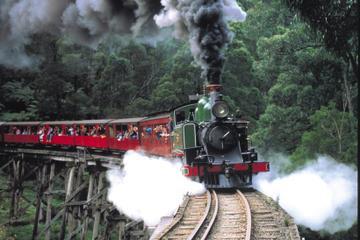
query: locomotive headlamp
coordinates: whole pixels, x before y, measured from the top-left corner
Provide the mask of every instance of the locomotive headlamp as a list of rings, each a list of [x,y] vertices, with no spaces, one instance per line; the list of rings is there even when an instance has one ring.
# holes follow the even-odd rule
[[[212,109],[212,111],[213,115],[217,118],[224,118],[228,116],[229,112],[229,108],[226,102],[224,101],[216,101]]]

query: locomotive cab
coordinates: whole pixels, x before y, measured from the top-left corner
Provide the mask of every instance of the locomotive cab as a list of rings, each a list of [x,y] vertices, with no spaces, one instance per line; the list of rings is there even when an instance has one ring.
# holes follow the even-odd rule
[[[172,111],[171,122],[171,128],[172,150],[173,156],[177,157],[181,157],[185,161],[184,163],[193,161],[197,155],[197,153],[200,148],[197,137],[198,125],[195,121],[195,112],[197,104],[196,103],[192,103],[177,108]]]

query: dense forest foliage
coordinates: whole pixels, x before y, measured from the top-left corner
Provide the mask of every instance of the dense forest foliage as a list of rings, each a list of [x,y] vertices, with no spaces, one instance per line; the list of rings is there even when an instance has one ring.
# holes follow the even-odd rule
[[[239,108],[242,115],[251,121],[252,142],[263,155],[272,152],[280,152],[290,155],[294,163],[293,168],[302,164],[320,154],[327,154],[341,162],[357,165],[358,87],[358,18],[356,1],[318,1],[311,3],[304,1],[293,1],[241,0],[240,3],[248,15],[246,22],[230,25],[235,37],[225,53],[226,61],[222,78],[224,93],[233,111]],[[98,48],[92,49],[74,44],[67,36],[56,37],[44,34],[34,36],[31,44],[27,46],[27,51],[37,55],[40,63],[33,69],[10,69],[0,65],[0,121],[85,119],[96,118],[115,118],[131,116],[141,116],[148,113],[164,110],[186,102],[189,95],[202,93],[204,80],[200,78],[200,68],[195,65],[187,42],[178,41],[171,38],[149,45],[132,39],[125,39],[119,36],[110,36],[102,42]]]

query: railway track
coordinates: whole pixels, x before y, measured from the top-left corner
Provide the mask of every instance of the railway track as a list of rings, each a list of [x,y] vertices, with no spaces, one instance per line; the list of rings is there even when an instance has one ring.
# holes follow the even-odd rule
[[[157,236],[151,239],[167,239],[188,240],[195,239],[199,240],[212,239],[223,239],[250,240],[251,226],[251,217],[249,205],[245,197],[240,191],[221,193],[213,191],[210,194],[209,190],[207,193],[201,196],[194,197],[187,199],[183,205],[175,216],[174,221]]]
[[[250,240],[251,226],[251,218],[250,209],[248,203],[246,199],[241,192],[237,190],[236,192],[228,193],[217,193],[217,200],[218,202],[217,207],[216,214],[213,215],[213,219],[212,224],[209,224],[206,231],[207,234],[202,235],[201,239],[223,239]]]
[[[246,193],[246,195],[249,200],[251,208],[251,212],[253,221],[253,227],[251,233],[252,236],[251,239],[260,239],[275,240],[280,239],[281,233],[276,220],[271,209],[267,205],[256,193]]]
[[[250,191],[246,192],[243,192],[248,201],[251,209],[252,223],[251,236],[251,240],[299,240],[300,236],[296,225],[291,217],[275,202],[268,197],[261,193],[257,191]]]
[[[208,192],[206,194],[185,199],[184,203],[179,209],[176,214],[172,223],[168,226],[156,237],[151,239],[187,239],[188,236],[191,235],[194,230],[199,222],[203,217],[204,212],[207,207],[207,203],[210,198],[210,193]]]
[[[278,204],[268,197],[257,191],[252,190],[243,192],[238,191],[228,192],[220,192],[212,190],[201,196],[193,197],[187,197],[182,206],[180,206],[174,218],[168,223],[164,229],[159,231],[151,240],[165,239],[188,240],[222,239],[251,240],[300,240],[299,232],[296,225],[293,220]]]

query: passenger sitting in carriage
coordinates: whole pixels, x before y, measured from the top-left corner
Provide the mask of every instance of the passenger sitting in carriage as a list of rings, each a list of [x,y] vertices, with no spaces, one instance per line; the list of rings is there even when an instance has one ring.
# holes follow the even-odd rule
[[[131,133],[130,131],[129,138],[131,139],[135,139],[133,140],[138,139],[138,129],[135,125],[135,127],[133,127]]]
[[[44,140],[45,131],[45,127],[43,126],[42,126],[37,133],[39,136],[40,143],[41,142],[45,141]]]
[[[125,131],[122,130],[118,131],[118,132],[116,136],[116,139],[119,141],[123,140],[124,136],[124,132]]]
[[[100,125],[99,131],[98,132],[101,138],[105,138],[106,137],[106,133],[105,129],[103,125]]]
[[[46,136],[47,134],[46,142],[51,142],[52,138],[54,134],[54,130],[50,125],[48,129]]]

